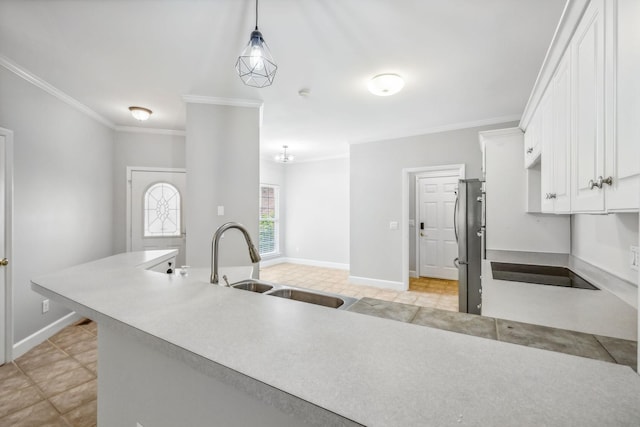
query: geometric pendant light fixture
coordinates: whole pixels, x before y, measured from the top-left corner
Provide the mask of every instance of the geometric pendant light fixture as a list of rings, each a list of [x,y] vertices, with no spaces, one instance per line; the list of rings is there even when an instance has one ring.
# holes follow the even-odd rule
[[[261,33],[258,29],[258,0],[256,0],[256,23],[254,31],[251,32],[250,39],[246,47],[239,56],[235,66],[238,73],[245,85],[261,88],[272,85],[277,70],[277,66],[265,41]]]

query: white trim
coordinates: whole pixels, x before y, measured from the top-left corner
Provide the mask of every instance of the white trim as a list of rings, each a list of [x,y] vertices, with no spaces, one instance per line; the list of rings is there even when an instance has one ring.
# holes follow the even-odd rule
[[[118,132],[141,133],[150,134],[168,135],[175,136],[186,136],[186,131],[182,130],[163,129],[151,128],[146,128],[130,126],[115,126],[115,131]]]
[[[466,168],[465,164],[456,164],[452,165],[443,165],[408,168],[402,168],[402,204],[401,208],[402,214],[401,228],[402,242],[402,262],[401,266],[402,272],[402,283],[403,288],[399,290],[405,291],[409,289],[409,226],[409,184],[409,179],[411,174],[425,173],[439,171],[458,169],[460,179],[466,179]],[[419,271],[419,259],[416,259],[416,270]],[[416,246],[419,244],[417,237],[416,239]],[[416,247],[416,256],[418,257],[418,251]],[[415,219],[417,225],[417,215]],[[418,230],[417,226],[413,229]]]
[[[216,97],[196,95],[183,95],[182,98],[185,103],[204,104],[241,107],[261,108],[264,105],[262,100],[245,99],[233,98]]]
[[[186,168],[174,168],[152,167],[137,167],[127,166],[126,171],[126,227],[125,231],[126,235],[126,251],[132,251],[132,235],[131,212],[131,190],[132,174],[134,171],[145,172],[163,172],[186,173]]]
[[[13,131],[0,127],[0,135],[5,136],[5,163],[4,167],[5,179],[5,220],[4,229],[5,235],[4,252],[3,257],[10,261],[8,265],[4,267],[5,281],[5,291],[4,322],[5,332],[4,355],[1,356],[5,363],[14,359],[13,354],[13,342],[14,338],[13,327],[13,272],[12,243],[13,235],[12,231],[13,203],[13,152],[14,146],[13,135]]]
[[[513,114],[505,116],[485,119],[468,122],[455,123],[418,130],[384,135],[373,138],[368,138],[347,142],[351,145],[385,141],[392,139],[397,139],[416,136],[438,133],[484,126],[521,120],[521,114]]]
[[[409,288],[405,288],[402,282],[392,281],[383,280],[363,277],[353,276],[350,275],[348,278],[349,283],[353,284],[362,285],[366,285],[384,289],[390,289],[398,291],[405,291]]]
[[[72,312],[52,323],[13,345],[13,354],[14,360],[57,333],[66,327],[82,319],[82,316],[74,312]]]
[[[106,118],[96,112],[84,104],[73,98],[54,86],[15,63],[5,56],[0,54],[0,65],[12,72],[19,77],[39,88],[99,122],[112,129],[115,129],[115,124]]]
[[[275,257],[261,260],[259,264],[259,268],[265,268],[284,263],[288,262],[287,261],[287,257],[276,256]]]

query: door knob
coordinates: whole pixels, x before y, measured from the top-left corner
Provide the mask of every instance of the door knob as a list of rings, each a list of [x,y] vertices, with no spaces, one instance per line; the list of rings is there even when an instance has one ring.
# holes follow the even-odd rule
[[[0,260],[0,266],[6,266],[10,263],[9,262],[7,258],[2,258],[4,259]]]

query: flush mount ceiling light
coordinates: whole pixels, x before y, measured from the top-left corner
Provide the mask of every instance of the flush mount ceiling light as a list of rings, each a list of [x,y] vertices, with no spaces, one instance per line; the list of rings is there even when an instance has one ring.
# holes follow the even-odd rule
[[[239,56],[236,65],[236,69],[244,84],[249,86],[261,88],[272,85],[277,70],[277,66],[261,33],[258,29],[258,0],[256,0],[256,23],[254,31],[251,32],[249,43]]]
[[[389,96],[398,93],[404,86],[404,81],[402,77],[396,74],[379,74],[370,79],[368,83],[368,89],[372,94],[380,96]]]
[[[284,163],[291,162],[295,159],[292,155],[288,155],[287,152],[288,147],[289,146],[285,145],[283,146],[284,152],[280,154],[275,156],[275,160]]]
[[[151,110],[143,107],[131,106],[129,109],[131,113],[134,118],[140,121],[144,121],[148,120],[152,112]]]

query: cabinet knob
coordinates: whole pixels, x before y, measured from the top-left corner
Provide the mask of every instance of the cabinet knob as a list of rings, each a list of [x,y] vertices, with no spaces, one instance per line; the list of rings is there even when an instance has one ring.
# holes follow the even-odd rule
[[[610,186],[612,186],[613,180],[614,179],[610,176],[604,179],[602,177],[598,177],[600,178],[598,179],[602,181],[602,183],[607,184]]]
[[[598,181],[594,182],[593,180],[589,180],[588,185],[591,190],[592,190],[595,188],[602,188],[602,181]]]
[[[0,260],[0,266],[6,266],[10,263],[9,262],[7,258],[2,258],[4,259]]]
[[[533,148],[531,147],[529,147],[526,151],[527,154],[531,154],[533,152]]]
[[[550,193],[549,195],[549,199],[556,199],[556,195],[557,197],[556,193]]]

